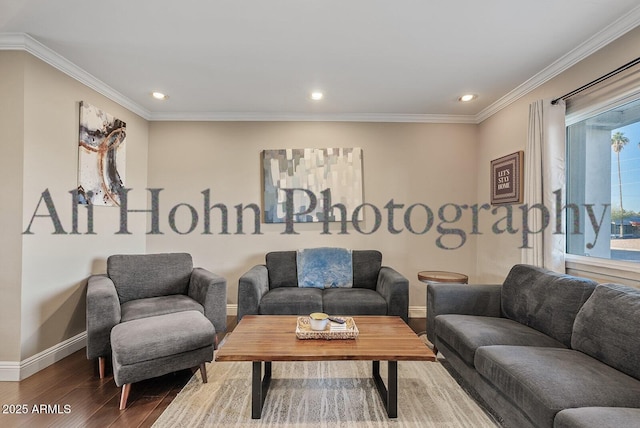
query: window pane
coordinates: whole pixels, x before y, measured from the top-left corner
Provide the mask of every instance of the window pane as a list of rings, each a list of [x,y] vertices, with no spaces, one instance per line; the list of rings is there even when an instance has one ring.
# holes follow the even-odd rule
[[[640,99],[592,117],[567,127],[567,252],[571,254],[640,262]]]

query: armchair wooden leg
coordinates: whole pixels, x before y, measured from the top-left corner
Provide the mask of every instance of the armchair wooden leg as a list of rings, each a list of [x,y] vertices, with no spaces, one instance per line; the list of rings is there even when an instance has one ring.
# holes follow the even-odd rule
[[[200,370],[203,383],[207,383],[208,382],[207,378],[206,365],[207,364],[203,363],[200,366]]]
[[[105,375],[105,371],[106,359],[105,357],[98,357],[98,361],[99,377],[100,379],[104,379]]]
[[[123,411],[126,407],[127,402],[131,386],[131,384],[123,384],[122,389],[121,396],[119,409]]]

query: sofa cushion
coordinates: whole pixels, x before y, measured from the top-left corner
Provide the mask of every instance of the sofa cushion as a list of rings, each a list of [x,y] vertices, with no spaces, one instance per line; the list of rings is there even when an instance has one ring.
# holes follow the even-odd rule
[[[375,250],[352,250],[353,272],[353,288],[365,288],[375,290],[377,286],[377,283],[382,261],[382,253]]]
[[[583,407],[585,408],[566,409],[559,412],[554,419],[554,428],[640,428],[640,408],[606,407]]]
[[[175,294],[186,294],[193,268],[193,262],[190,254],[182,253],[166,254],[124,255],[112,255],[107,260],[107,274],[114,283],[121,303],[137,299]]]
[[[213,345],[215,338],[215,329],[209,320],[203,315],[196,311],[181,312],[140,319],[118,324],[111,330],[111,341],[114,359],[121,365],[127,365],[152,360],[202,348]]]
[[[353,284],[353,273],[352,254],[351,250],[343,248],[337,248],[324,247],[320,248],[302,249],[297,251],[296,258],[297,263],[298,287],[329,288],[351,288]]]
[[[172,295],[168,296],[162,296],[143,299],[130,300],[121,305],[121,322],[125,322],[137,319],[144,318],[178,312],[194,310],[204,314],[204,310],[203,306],[191,298],[185,295]]]
[[[324,290],[322,299],[323,311],[332,315],[387,315],[387,303],[381,294],[373,290],[353,288],[349,289],[332,288]]]
[[[269,288],[272,289],[280,287],[297,287],[297,276],[296,253],[295,251],[280,251],[267,253],[265,257],[269,280]]]
[[[435,318],[437,338],[445,342],[460,355],[467,364],[473,367],[476,350],[480,347],[491,345],[511,345],[566,348],[562,343],[536,330],[506,318],[499,318],[468,315],[447,314],[439,315]]]
[[[568,347],[571,345],[571,335],[575,318],[579,310],[598,284],[591,280],[557,273],[537,267],[526,265],[514,265],[503,284],[501,297],[502,311],[506,317],[542,332],[556,339]]]
[[[474,363],[476,370],[527,415],[541,426],[552,426],[555,414],[561,410],[568,408],[600,406],[640,407],[640,381],[617,370],[579,351],[568,349],[537,347],[507,346],[483,346],[476,351]]]
[[[322,296],[323,290],[315,288],[281,287],[268,291],[262,298],[259,305],[259,313],[265,315],[298,315],[309,314],[315,312],[322,312]]]
[[[579,312],[574,325],[572,343],[572,347],[585,353],[635,378],[640,379],[640,336],[637,331],[640,321],[640,290],[617,284],[600,284]]]

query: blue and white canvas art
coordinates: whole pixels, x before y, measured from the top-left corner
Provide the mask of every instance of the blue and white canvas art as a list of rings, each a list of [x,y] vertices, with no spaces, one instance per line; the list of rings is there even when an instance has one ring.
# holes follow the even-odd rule
[[[85,204],[112,206],[120,204],[120,192],[124,187],[126,128],[126,123],[99,109],[85,102],[80,102],[80,109],[78,179],[78,203]]]
[[[316,207],[308,213],[294,216],[294,222],[316,222],[325,221],[322,200],[324,190],[330,189],[331,205],[339,203],[345,205],[348,217],[363,201],[362,149],[358,148],[325,148],[321,149],[295,149],[267,150],[263,151],[264,195],[264,223],[281,223],[285,221],[286,205],[286,192],[281,189],[304,189],[313,193],[317,199]],[[294,213],[302,213],[308,210],[311,204],[309,196],[303,191],[291,192]],[[329,215],[327,221],[341,221],[341,210],[332,210]]]

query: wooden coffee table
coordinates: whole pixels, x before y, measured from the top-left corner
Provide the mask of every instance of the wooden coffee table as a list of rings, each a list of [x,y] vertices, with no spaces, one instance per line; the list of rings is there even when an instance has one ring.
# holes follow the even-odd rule
[[[358,338],[339,340],[307,339],[301,340],[296,337],[297,316],[252,315],[243,317],[241,321],[227,337],[225,343],[216,353],[216,361],[252,361],[252,419],[259,419],[270,382],[273,361],[372,360],[372,373],[375,384],[390,418],[397,418],[397,363],[402,360],[419,361],[436,361],[435,355],[399,317],[375,316],[353,316],[359,332]],[[388,378],[386,387],[380,375],[380,361],[388,361]],[[264,377],[262,374],[264,362]]]

